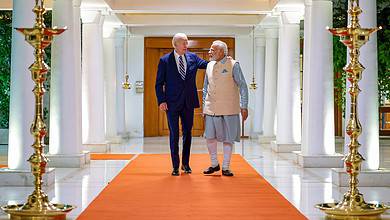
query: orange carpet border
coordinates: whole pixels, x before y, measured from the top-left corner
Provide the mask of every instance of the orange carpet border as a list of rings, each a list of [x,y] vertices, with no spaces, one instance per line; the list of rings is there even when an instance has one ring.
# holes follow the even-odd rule
[[[142,154],[128,164],[92,202],[79,216],[77,220],[88,220],[135,219],[139,220],[154,219],[169,220],[173,219],[188,220],[208,219],[216,220],[221,219],[225,220],[284,219],[294,220],[299,219],[308,219],[300,212],[261,176],[239,155],[232,155],[232,169],[235,173],[235,177],[224,177],[219,173],[209,176],[205,176],[200,172],[209,165],[209,158],[207,154],[192,154],[191,159],[191,166],[194,172],[189,175],[183,174],[179,177],[170,177],[171,166],[170,155]]]
[[[90,154],[91,160],[129,160],[133,158],[134,156],[134,154],[104,154],[92,153]]]

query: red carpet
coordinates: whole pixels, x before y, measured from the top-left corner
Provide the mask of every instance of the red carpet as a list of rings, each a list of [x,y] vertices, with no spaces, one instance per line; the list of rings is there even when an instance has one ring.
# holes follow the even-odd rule
[[[131,154],[101,154],[91,153],[90,158],[91,156],[91,160],[129,160],[135,155]]]
[[[300,219],[306,219],[302,214],[262,177],[239,155],[234,155],[232,159],[232,169],[235,173],[235,177],[225,177],[218,174],[211,176],[205,176],[200,172],[209,165],[209,155],[191,155],[191,163],[193,174],[183,174],[178,177],[170,177],[171,163],[169,155],[149,155],[143,154],[128,164],[119,174],[95,199],[77,219],[82,220],[122,220],[131,219],[152,220],[156,219],[171,220],[218,220],[222,220],[285,219],[291,220]]]

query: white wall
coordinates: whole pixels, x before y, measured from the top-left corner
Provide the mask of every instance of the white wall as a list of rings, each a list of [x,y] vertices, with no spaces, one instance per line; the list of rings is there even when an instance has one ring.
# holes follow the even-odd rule
[[[253,116],[255,108],[254,95],[254,91],[249,89],[249,84],[252,80],[253,68],[253,56],[252,37],[248,35],[240,35],[236,36],[235,43],[235,59],[239,62],[247,83],[249,91],[249,104],[248,106],[249,114],[248,118],[245,123],[245,135],[253,135]]]
[[[116,84],[116,62],[115,39],[112,35],[111,37],[103,39],[104,55],[105,62],[104,69],[104,80],[105,100],[104,104],[105,108],[105,125],[106,139],[109,141],[113,141],[113,139],[117,137],[116,120],[116,106],[117,108],[116,101],[116,86],[121,86]]]
[[[130,77],[130,82],[132,85],[132,90],[125,90],[125,105],[126,129],[129,133],[130,137],[143,137],[144,125],[143,121],[144,115],[144,103],[144,97],[143,93],[136,93],[135,88],[135,81],[144,81],[144,36],[130,36],[128,40],[128,73]]]
[[[263,125],[264,103],[264,90],[265,68],[265,40],[264,35],[259,35],[254,39],[256,40],[255,45],[255,58],[254,63],[256,81],[257,85],[257,89],[253,92],[255,97],[254,103],[255,114],[253,118],[253,122],[252,135],[257,138],[259,134],[263,134]]]

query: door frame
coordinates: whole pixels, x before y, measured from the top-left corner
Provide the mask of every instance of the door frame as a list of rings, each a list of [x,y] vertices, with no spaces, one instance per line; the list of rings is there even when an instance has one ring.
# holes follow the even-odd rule
[[[156,50],[165,49],[169,49],[173,50],[172,43],[172,37],[145,37],[144,44],[144,111],[144,137],[151,137],[160,136],[158,130],[159,122],[158,111],[159,111],[155,94],[154,86],[156,73],[152,71],[153,67],[149,64],[157,61],[148,59],[148,55],[155,56]],[[229,55],[234,57],[235,45],[235,37],[190,37],[189,35],[189,46],[188,44],[189,51],[194,50],[209,50],[212,42],[216,40],[221,40],[225,42],[228,46],[229,50]]]

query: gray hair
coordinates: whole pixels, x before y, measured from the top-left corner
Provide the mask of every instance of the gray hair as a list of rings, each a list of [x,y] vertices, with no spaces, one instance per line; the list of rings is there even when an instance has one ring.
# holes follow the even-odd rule
[[[222,41],[218,40],[215,41],[211,44],[214,45],[215,45],[220,48],[224,50],[224,52],[225,56],[228,55],[228,47],[226,43]]]
[[[187,34],[181,33],[176,33],[173,37],[172,41],[172,45],[175,49],[176,48],[176,44],[178,40],[184,40],[184,39],[188,40],[187,36],[185,35]]]

